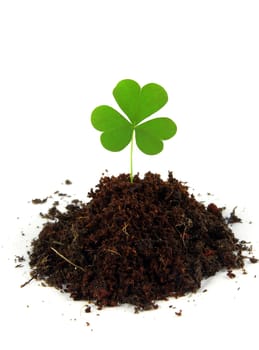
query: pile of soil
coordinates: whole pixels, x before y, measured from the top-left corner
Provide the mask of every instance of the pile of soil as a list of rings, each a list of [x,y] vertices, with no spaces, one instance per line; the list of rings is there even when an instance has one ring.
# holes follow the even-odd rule
[[[33,241],[30,256],[31,274],[33,278],[44,280],[50,285],[69,293],[73,299],[91,301],[100,307],[130,303],[141,309],[156,307],[155,301],[172,296],[181,296],[188,292],[194,292],[201,286],[201,280],[213,275],[218,271],[224,269],[230,270],[244,267],[244,257],[242,253],[245,248],[243,243],[238,241],[222,215],[222,210],[212,203],[206,207],[189,194],[187,186],[175,179],[170,171],[167,181],[162,180],[159,175],[148,172],[142,180],[139,176],[134,176],[134,182],[130,183],[129,175],[123,173],[117,177],[102,176],[95,190],[92,189],[88,195],[90,199],[87,203],[75,202],[68,205],[65,212],[60,212],[54,205],[46,216],[49,220],[44,225],[39,237]]]

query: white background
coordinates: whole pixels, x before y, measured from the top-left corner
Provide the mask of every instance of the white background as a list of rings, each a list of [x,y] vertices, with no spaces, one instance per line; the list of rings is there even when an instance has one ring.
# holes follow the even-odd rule
[[[108,349],[157,348],[197,348],[201,349],[238,348],[258,345],[257,329],[259,284],[258,265],[247,265],[248,274],[237,273],[238,278],[230,281],[224,272],[204,282],[207,293],[200,291],[196,294],[161,304],[159,310],[135,315],[130,307],[114,308],[85,314],[83,310],[84,303],[73,302],[66,296],[50,288],[42,288],[35,282],[22,289],[18,287],[29,278],[28,267],[15,269],[14,255],[26,255],[31,240],[39,231],[38,212],[47,209],[50,202],[44,208],[27,203],[34,197],[47,197],[56,190],[69,191],[75,196],[84,199],[89,189],[97,184],[104,169],[115,175],[129,170],[129,149],[116,153],[110,153],[101,147],[98,133],[90,124],[91,111],[99,104],[109,104],[115,107],[112,90],[118,81],[125,78],[135,79],[142,85],[151,82],[161,84],[169,93],[169,102],[157,115],[171,117],[178,124],[178,132],[175,138],[166,142],[164,150],[160,155],[149,157],[134,150],[134,171],[142,174],[149,170],[160,173],[165,177],[168,170],[172,170],[177,178],[188,183],[199,194],[213,193],[212,200],[231,209],[237,204],[237,213],[243,218],[243,225],[233,226],[237,236],[251,241],[258,257],[259,253],[258,184],[259,50],[259,2],[250,0],[186,1],[120,0],[70,1],[62,0],[28,1],[0,0],[0,147],[1,176],[0,191],[1,215],[0,250],[1,292],[0,296],[1,348],[10,349],[17,347],[30,349],[59,348],[70,349],[74,343],[76,347],[96,349],[104,346]],[[73,181],[71,188],[62,184],[67,177]],[[181,308],[184,312],[181,318],[174,314]]]

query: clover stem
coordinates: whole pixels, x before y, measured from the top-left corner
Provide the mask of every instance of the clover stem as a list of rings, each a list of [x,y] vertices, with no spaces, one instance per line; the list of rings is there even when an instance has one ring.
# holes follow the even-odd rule
[[[134,132],[133,130],[132,136],[130,148],[130,182],[133,183],[133,148],[134,136]]]

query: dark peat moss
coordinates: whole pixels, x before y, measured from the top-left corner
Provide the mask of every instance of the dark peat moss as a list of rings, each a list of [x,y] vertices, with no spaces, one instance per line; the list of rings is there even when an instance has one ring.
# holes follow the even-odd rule
[[[223,269],[236,269],[244,267],[244,258],[242,254],[244,247],[235,237],[227,222],[222,215],[222,211],[214,204],[205,206],[188,193],[188,188],[169,173],[168,179],[164,182],[158,174],[147,173],[143,179],[135,175],[134,183],[130,183],[128,175],[122,174],[117,177],[103,176],[96,188],[88,193],[90,200],[86,203],[74,202],[67,206],[66,211],[62,214],[55,205],[49,210],[48,219],[37,239],[33,240],[30,255],[31,274],[33,278],[44,280],[50,285],[69,293],[73,299],[91,301],[100,307],[131,303],[141,310],[156,307],[155,301],[172,296],[181,296],[189,292],[195,292],[200,286],[201,280],[210,276]]]

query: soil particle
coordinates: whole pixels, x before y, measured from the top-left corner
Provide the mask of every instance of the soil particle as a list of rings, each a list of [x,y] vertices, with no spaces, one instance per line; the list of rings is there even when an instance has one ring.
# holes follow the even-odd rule
[[[40,215],[47,220],[37,238],[33,241],[30,254],[31,277],[45,281],[50,285],[70,294],[73,299],[92,301],[100,309],[104,306],[114,306],[126,303],[135,304],[135,311],[154,309],[158,307],[155,301],[165,299],[171,296],[178,297],[190,292],[195,292],[200,288],[201,280],[213,275],[223,269],[229,270],[244,268],[244,258],[242,253],[246,246],[236,239],[231,229],[222,214],[222,210],[213,203],[207,206],[197,201],[193,195],[189,194],[187,186],[173,177],[170,171],[166,181],[162,180],[159,175],[148,172],[143,179],[136,175],[132,184],[127,173],[116,176],[103,176],[95,189],[91,189],[88,195],[89,199],[88,203],[74,202],[66,206],[66,210],[63,214],[54,206],[45,214]]]
[[[20,256],[16,255],[14,260],[16,265],[15,264],[15,268],[20,268],[24,267],[23,262],[25,262],[25,260],[24,256]]]
[[[236,277],[236,276],[230,269],[227,273],[227,276],[232,279]]]
[[[85,309],[86,314],[87,313],[90,313],[91,311],[91,306],[89,305],[87,305]]]
[[[230,224],[236,223],[240,223],[242,222],[241,218],[238,217],[235,213],[237,207],[235,207],[230,214],[229,218],[227,218],[227,223]]]
[[[60,197],[68,198],[72,197],[71,196],[63,192],[61,192],[58,190],[57,189],[54,193],[54,195],[56,195]]]
[[[15,258],[15,262],[17,262],[21,263],[25,261],[25,260],[24,256],[20,256],[16,255]]]
[[[60,212],[56,207],[56,205],[52,205],[54,206],[50,208],[46,214],[40,213],[40,216],[44,219],[55,220],[55,219]]]
[[[35,198],[36,199],[32,199],[32,203],[35,204],[42,204],[47,202],[48,197],[47,197],[43,199]]]
[[[178,316],[182,316],[182,310],[181,309],[177,312],[174,313]]]

